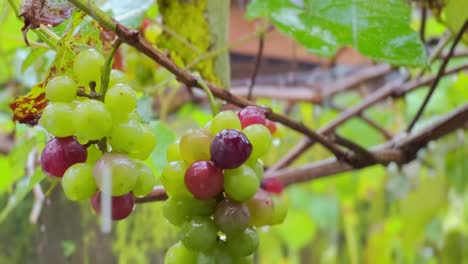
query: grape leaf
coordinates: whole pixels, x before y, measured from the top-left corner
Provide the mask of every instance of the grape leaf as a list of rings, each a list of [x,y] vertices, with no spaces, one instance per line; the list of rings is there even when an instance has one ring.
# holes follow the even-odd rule
[[[292,37],[310,51],[316,54],[326,56],[332,56],[343,46],[351,45],[364,55],[377,60],[382,60],[393,64],[413,66],[424,66],[426,62],[426,51],[416,32],[413,31],[409,25],[410,13],[410,6],[403,0],[377,0],[373,1],[361,0],[313,0],[293,1],[271,0],[254,0],[248,7],[247,16],[250,18],[262,16],[272,21],[279,30]]]

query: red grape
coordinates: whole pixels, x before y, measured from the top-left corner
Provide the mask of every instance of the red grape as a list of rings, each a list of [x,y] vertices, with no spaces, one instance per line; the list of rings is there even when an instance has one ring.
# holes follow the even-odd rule
[[[63,177],[66,170],[73,165],[77,163],[85,162],[87,158],[87,152],[86,147],[78,143],[75,137],[67,137],[65,138],[54,138],[49,141],[42,152],[41,157],[41,162],[42,170],[47,174],[51,176],[59,177]]]
[[[265,178],[262,180],[261,187],[266,191],[272,193],[274,193],[281,194],[284,188],[284,184],[280,179],[273,177],[269,177],[271,178]]]
[[[210,161],[196,161],[186,170],[184,179],[186,187],[196,198],[203,200],[213,198],[217,196],[223,189],[223,174],[222,170],[218,168]]]
[[[252,151],[252,145],[244,134],[236,130],[227,129],[221,131],[214,137],[212,141],[210,150],[211,154],[211,159],[217,167],[224,169],[231,169],[236,168],[242,165],[249,158]]]
[[[257,124],[266,125],[266,118],[264,113],[260,108],[253,106],[248,106],[238,112],[238,116],[241,122],[242,128],[244,128],[250,125]]]
[[[250,222],[250,226],[262,226],[271,224],[272,219],[274,215],[274,206],[273,201],[269,193],[261,189],[260,189],[253,198],[246,202],[246,204],[249,209],[251,215]]]
[[[120,196],[111,196],[111,220],[121,220],[129,216],[133,210],[135,202],[135,196],[131,193]],[[97,192],[91,199],[91,203],[94,210],[97,214],[101,214],[101,192]]]

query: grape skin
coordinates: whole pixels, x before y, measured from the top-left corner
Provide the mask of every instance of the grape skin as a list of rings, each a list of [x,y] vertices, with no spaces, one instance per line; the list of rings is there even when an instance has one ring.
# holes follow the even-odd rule
[[[86,200],[90,198],[95,194],[97,190],[97,186],[94,179],[92,172],[93,168],[92,165],[85,163],[78,163],[73,165],[69,168],[65,172],[61,182],[63,190],[67,198],[74,201]]]
[[[132,212],[134,208],[135,202],[135,198],[132,192],[124,195],[118,196],[111,196],[111,220],[121,220],[127,218]],[[91,199],[91,203],[92,207],[97,214],[101,214],[101,192],[97,192]]]
[[[240,132],[236,130],[226,129],[218,133],[213,139],[210,147],[211,159],[217,167],[224,169],[232,169],[236,168],[240,166],[247,161],[251,154],[252,150],[252,146],[246,136]]]
[[[49,141],[42,152],[41,157],[41,166],[43,171],[48,175],[58,177],[62,177],[66,170],[73,165],[77,163],[85,162],[87,158],[87,154],[86,147],[78,143],[74,137],[67,137],[65,138],[54,138]]]

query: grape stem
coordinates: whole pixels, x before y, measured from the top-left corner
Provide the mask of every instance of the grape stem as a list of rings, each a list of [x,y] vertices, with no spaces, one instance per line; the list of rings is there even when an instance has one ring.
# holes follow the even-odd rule
[[[109,87],[110,74],[112,69],[112,64],[115,54],[122,43],[122,40],[118,37],[114,42],[111,50],[107,57],[104,65],[103,65],[101,85],[101,91],[100,96],[103,101],[104,99],[107,91]]]
[[[220,110],[220,104],[216,102],[216,100],[211,91],[204,80],[201,77],[197,76],[195,77],[200,85],[200,86],[206,93],[207,94],[209,103],[211,108],[212,114],[214,117]]]

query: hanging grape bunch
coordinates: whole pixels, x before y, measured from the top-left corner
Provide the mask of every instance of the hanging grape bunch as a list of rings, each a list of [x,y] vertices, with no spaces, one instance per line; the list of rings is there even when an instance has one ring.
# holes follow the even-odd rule
[[[252,263],[252,254],[256,251],[259,242],[255,227],[282,223],[286,215],[286,204],[282,197],[265,191],[260,187],[265,185],[267,190],[272,186],[278,186],[263,178],[263,165],[259,159],[268,151],[272,141],[272,135],[276,129],[275,124],[267,119],[260,108],[248,106],[237,113],[230,111],[223,111],[216,115],[209,125],[202,129],[192,129],[183,134],[179,142],[170,146],[167,153],[168,164],[162,172],[162,182],[168,194],[169,198],[164,207],[164,214],[170,223],[180,228],[180,240],[166,252],[165,264],[186,263]],[[277,188],[270,188],[274,192],[282,192]]]
[[[133,210],[136,196],[143,196],[151,192],[155,184],[156,178],[152,171],[143,161],[147,159],[156,145],[156,139],[149,126],[140,122],[139,116],[136,112],[137,99],[136,92],[124,82],[121,72],[113,70],[110,75],[109,88],[106,93],[101,93],[101,72],[106,59],[95,49],[82,50],[76,57],[73,66],[73,76],[58,76],[50,80],[46,87],[46,96],[49,102],[40,119],[40,123],[53,137],[47,144],[41,155],[41,163],[43,171],[50,176],[61,178],[63,190],[67,198],[74,201],[91,199],[92,206],[98,214],[101,210],[101,192],[111,196],[111,219],[118,220],[126,218]],[[105,182],[109,182],[111,186],[105,186]]]

